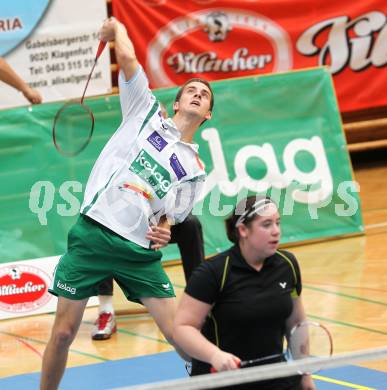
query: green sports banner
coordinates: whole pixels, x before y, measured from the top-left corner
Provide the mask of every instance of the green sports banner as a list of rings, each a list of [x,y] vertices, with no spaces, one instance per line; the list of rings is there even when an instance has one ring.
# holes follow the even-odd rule
[[[212,120],[203,124],[196,137],[208,177],[200,200],[193,211],[202,220],[207,256],[231,246],[225,235],[224,220],[238,200],[253,193],[268,194],[279,204],[282,217],[282,243],[290,243],[358,233],[363,231],[359,197],[359,186],[353,181],[351,167],[330,74],[324,67],[302,71],[212,82],[215,95],[215,106]],[[0,259],[2,263],[60,255],[65,251],[68,231],[77,218],[86,182],[93,164],[104,145],[122,121],[118,95],[86,100],[95,115],[96,126],[91,144],[79,156],[72,158],[62,157],[54,148],[51,138],[51,129],[54,116],[61,104],[55,103],[0,111]],[[177,88],[154,91],[156,95],[172,115],[172,104]],[[170,245],[165,251],[164,259],[179,259],[180,255],[175,245]]]

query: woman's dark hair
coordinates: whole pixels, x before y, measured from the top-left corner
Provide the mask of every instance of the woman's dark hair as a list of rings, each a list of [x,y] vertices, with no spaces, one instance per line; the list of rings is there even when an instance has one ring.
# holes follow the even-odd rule
[[[225,220],[226,230],[227,236],[230,241],[236,244],[238,243],[240,238],[239,233],[237,226],[237,222],[242,218],[241,222],[248,227],[255,218],[258,215],[254,213],[250,216],[249,214],[253,209],[254,204],[259,201],[262,200],[262,201],[267,200],[267,203],[274,203],[269,196],[265,196],[257,195],[253,195],[241,200],[236,206],[233,211],[231,215]],[[241,217],[243,215],[246,217]]]

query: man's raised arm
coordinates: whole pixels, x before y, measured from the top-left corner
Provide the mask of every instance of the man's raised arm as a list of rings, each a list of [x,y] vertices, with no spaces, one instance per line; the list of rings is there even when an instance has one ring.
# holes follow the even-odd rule
[[[136,72],[138,66],[138,62],[135,53],[134,47],[131,40],[128,36],[125,26],[116,19],[112,17],[105,21],[101,28],[100,32],[100,36],[101,40],[106,41],[115,41],[115,51],[117,62],[124,74],[126,81],[130,80]]]

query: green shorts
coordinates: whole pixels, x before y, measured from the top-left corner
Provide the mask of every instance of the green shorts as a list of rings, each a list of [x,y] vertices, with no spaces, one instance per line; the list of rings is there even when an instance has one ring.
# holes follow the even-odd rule
[[[144,248],[120,236],[86,216],[82,215],[68,233],[68,250],[60,259],[54,273],[54,278],[49,290],[52,294],[75,300],[79,300],[93,296],[98,295],[98,285],[105,279],[114,278],[130,301],[141,303],[140,299],[148,297],[167,298],[175,296],[173,287],[161,264],[161,252]]]

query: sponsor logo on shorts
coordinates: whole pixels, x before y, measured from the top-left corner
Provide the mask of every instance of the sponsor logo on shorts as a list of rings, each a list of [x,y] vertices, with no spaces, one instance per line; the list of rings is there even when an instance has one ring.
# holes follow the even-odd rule
[[[59,279],[57,283],[57,288],[58,288],[62,290],[66,291],[73,295],[76,293],[76,288],[69,286],[65,283],[62,283]]]
[[[167,284],[162,284],[162,287],[166,290],[170,290],[171,286],[170,287],[170,283],[165,283]]]
[[[170,164],[175,173],[179,181],[182,178],[187,175],[187,174],[177,157],[175,153],[173,153],[170,158]]]
[[[44,271],[37,267],[26,264],[20,265],[14,264],[0,268],[0,309],[7,312],[20,313],[34,311],[43,306],[52,298],[48,291],[48,286],[50,283],[50,277]]]
[[[136,174],[152,186],[152,187],[159,199],[161,199],[166,195],[169,190],[171,186],[171,178],[169,172],[163,167],[148,153],[144,150],[141,150],[129,168],[129,170]]]
[[[284,290],[286,288],[287,282],[279,282],[279,284]]]
[[[159,152],[163,150],[168,143],[167,142],[157,131],[154,131],[147,139],[150,144],[156,148]]]

